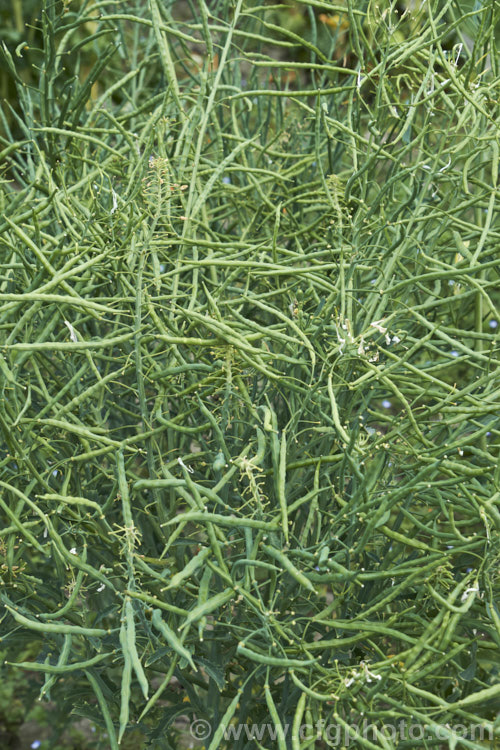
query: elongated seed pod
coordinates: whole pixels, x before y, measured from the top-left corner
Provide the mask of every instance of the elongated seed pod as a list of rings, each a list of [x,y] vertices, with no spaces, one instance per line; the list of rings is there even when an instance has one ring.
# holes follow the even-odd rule
[[[127,640],[127,646],[130,656],[133,668],[136,674],[137,678],[145,699],[147,699],[149,690],[148,682],[137,651],[134,614],[133,610],[133,606],[130,598],[126,598],[125,605],[126,630]]]
[[[208,523],[213,523],[217,525],[236,527],[247,527],[268,530],[278,530],[279,524],[275,522],[266,522],[250,518],[242,518],[235,516],[224,516],[219,514],[197,511],[190,511],[179,515],[162,525],[167,526],[178,524],[190,521],[204,521]]]
[[[296,581],[310,591],[316,593],[313,585],[303,573],[297,569],[285,554],[273,547],[267,545],[263,545],[263,548],[269,556],[273,557],[278,562],[279,562]]]
[[[166,611],[186,617],[189,611],[168,603],[167,603],[151,595],[145,594],[141,592],[138,592],[127,589],[124,593],[132,598],[138,599],[147,603],[152,606],[157,607]]]
[[[128,649],[126,620],[123,618],[119,636],[124,662],[122,671],[119,720],[119,727],[118,744],[120,744],[128,723],[129,717],[129,706],[131,689],[132,663]]]
[[[229,588],[211,598],[201,605],[197,606],[189,612],[185,622],[180,626],[179,630],[182,630],[198,620],[203,616],[222,606],[235,596],[235,592],[233,588]]]
[[[302,719],[304,712],[307,698],[306,693],[303,692],[298,702],[294,716],[292,727],[292,735],[291,740],[292,746],[292,750],[300,750],[300,742],[301,738],[300,734],[302,723]]]
[[[278,481],[278,498],[280,506],[282,521],[282,528],[286,543],[288,544],[289,539],[288,520],[288,511],[285,486],[286,480],[286,452],[287,448],[286,435],[286,431],[284,428],[282,435],[279,454]]]
[[[72,625],[68,625],[60,623],[44,622],[39,622],[28,618],[18,612],[12,607],[6,604],[5,607],[10,611],[14,618],[18,623],[38,632],[51,633],[59,633],[66,634],[70,633],[85,636],[101,636],[108,635],[116,629],[88,628]]]
[[[64,637],[63,647],[59,656],[57,666],[58,668],[65,666],[68,660],[70,653],[72,642],[72,635],[67,633]],[[39,695],[39,700],[41,700],[45,694],[50,701],[50,688],[56,681],[56,675],[52,673],[50,676],[46,672],[46,678]],[[22,667],[22,663],[18,665]]]
[[[282,724],[272,696],[268,682],[266,681],[264,688],[266,701],[270,715],[274,725],[275,734],[279,750],[287,750],[285,736]]]
[[[84,506],[92,509],[102,515],[101,507],[96,503],[83,497],[62,495],[54,493],[47,493],[43,495],[38,495],[36,496],[44,500],[55,500],[61,503]]]
[[[173,658],[167,673],[164,678],[162,682],[155,692],[151,697],[140,715],[138,721],[141,721],[142,719],[149,711],[155,704],[159,699],[164,691],[171,681],[174,672],[177,666],[179,656],[175,655]]]
[[[306,685],[296,676],[293,670],[290,670],[290,675],[295,685],[301,689],[303,693],[316,700],[323,701],[330,701],[337,700],[339,697],[332,693],[326,694],[319,693]]]
[[[216,750],[220,747],[220,743],[226,732],[228,726],[233,717],[238,705],[242,693],[242,689],[238,689],[233,699],[226,710],[216,730],[208,747],[208,750]]]
[[[43,663],[31,662],[6,662],[6,664],[26,670],[44,672],[55,675],[60,674],[68,674],[74,672],[79,669],[85,669],[103,661],[114,654],[114,652],[108,652],[110,653],[99,654],[86,661],[80,662],[76,662],[69,664],[63,664],[51,665]]]
[[[207,567],[204,572],[200,583],[198,595],[198,606],[202,606],[207,601],[208,597],[210,580],[211,580],[213,573],[212,568]],[[199,641],[203,641],[203,635],[207,622],[206,616],[202,616],[199,621],[198,626]]]
[[[110,744],[110,750],[118,750],[118,744],[114,724],[107,704],[100,686],[94,674],[90,671],[85,671],[86,676],[95,693],[98,703],[104,719]]]
[[[211,547],[204,547],[195,557],[190,560],[183,570],[174,575],[170,580],[167,586],[163,590],[168,590],[172,588],[177,588],[183,581],[191,576],[202,564],[211,551]]]
[[[307,659],[303,660],[295,659],[291,659],[284,657],[275,657],[254,652],[246,647],[243,643],[240,643],[237,648],[237,652],[242,655],[247,657],[257,663],[264,664],[270,666],[278,666],[294,668],[302,668],[310,666],[318,661],[315,659]]]
[[[190,653],[175,633],[163,620],[159,609],[154,609],[152,616],[152,622],[156,629],[160,631],[167,642],[171,647],[180,657],[185,658],[194,670],[198,671],[193,661]]]

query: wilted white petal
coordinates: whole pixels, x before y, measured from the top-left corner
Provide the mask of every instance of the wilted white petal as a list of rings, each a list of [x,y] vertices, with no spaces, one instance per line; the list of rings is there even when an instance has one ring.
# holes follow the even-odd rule
[[[68,328],[70,333],[70,338],[72,342],[77,343],[78,343],[78,340],[75,329],[73,327],[67,320],[63,321]]]
[[[186,466],[185,464],[179,456],[177,460],[180,465],[190,473],[194,473],[194,470],[190,467]]]
[[[472,587],[468,588],[467,588],[462,595],[461,600],[462,602],[466,600],[471,593],[476,593],[479,591],[479,587],[477,583]]]
[[[382,320],[378,321],[374,321],[369,325],[374,328],[381,333],[385,334],[387,330],[388,329],[380,324],[384,321]]]
[[[451,157],[449,157],[449,161],[448,162],[445,166],[438,170],[440,172],[444,172],[451,164]]]
[[[113,188],[112,190],[112,195],[113,205],[110,213],[112,214],[118,209],[117,195]]]

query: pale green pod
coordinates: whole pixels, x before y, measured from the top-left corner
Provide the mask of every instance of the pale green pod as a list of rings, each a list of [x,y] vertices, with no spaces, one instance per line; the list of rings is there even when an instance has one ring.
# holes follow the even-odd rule
[[[145,699],[148,698],[149,687],[148,682],[137,651],[134,614],[131,599],[127,597],[125,603],[126,632],[127,642],[127,646],[130,656],[133,668],[136,674],[137,678]]]
[[[233,588],[229,588],[211,598],[204,603],[195,607],[194,609],[190,610],[184,623],[178,629],[182,630],[205,615],[213,611],[219,607],[222,606],[235,596],[235,592]]]
[[[156,629],[161,632],[166,641],[179,656],[187,660],[193,669],[197,672],[197,669],[193,661],[190,653],[175,633],[163,620],[159,609],[154,609],[152,616],[152,622]]]
[[[211,547],[203,547],[198,554],[190,560],[183,570],[174,575],[163,590],[168,590],[172,588],[176,588],[181,585],[182,582],[188,578],[200,567],[211,552]]]

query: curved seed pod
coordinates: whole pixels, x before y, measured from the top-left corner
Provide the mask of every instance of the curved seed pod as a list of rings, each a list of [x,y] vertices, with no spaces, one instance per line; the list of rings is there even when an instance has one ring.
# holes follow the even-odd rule
[[[208,750],[216,750],[220,747],[220,742],[223,738],[229,724],[233,717],[238,705],[243,690],[241,688],[237,690],[236,694],[226,710],[216,730],[208,747]]]
[[[232,598],[235,596],[235,591],[231,588],[224,591],[216,595],[204,603],[195,607],[194,609],[190,611],[185,621],[178,629],[182,630],[205,615],[209,613],[228,602]]]
[[[273,547],[267,545],[263,545],[263,548],[269,556],[270,556],[282,565],[287,571],[298,583],[306,588],[315,594],[315,588],[309,579],[300,571],[292,563],[285,554]]]
[[[31,662],[22,662],[18,663],[10,662],[6,662],[6,664],[31,671],[45,672],[54,675],[71,673],[79,669],[85,669],[103,661],[115,653],[110,651],[109,653],[99,654],[86,661],[67,664],[61,663],[61,657],[60,659],[57,665],[52,665],[43,663]],[[63,651],[60,656],[63,657]]]
[[[50,633],[75,634],[86,636],[104,636],[109,634],[115,630],[98,628],[87,628],[74,625],[65,625],[61,623],[39,622],[28,618],[18,612],[12,607],[6,604],[5,607],[10,611],[14,618],[18,623],[38,632]]]
[[[246,647],[243,643],[240,643],[237,648],[237,652],[242,655],[246,656],[254,662],[271,666],[278,666],[294,668],[300,668],[307,667],[317,662],[317,659],[309,659],[303,660],[293,659],[289,659],[285,657],[275,657],[254,652]]]
[[[67,633],[64,637],[63,647],[59,656],[57,667],[61,667],[65,666],[68,660],[70,653],[72,641],[72,635]],[[46,672],[46,678],[39,695],[39,700],[41,700],[45,694],[50,701],[50,688],[56,681],[56,677],[53,673],[50,677]]]
[[[134,614],[131,599],[127,597],[125,604],[126,630],[127,645],[133,668],[135,672],[142,691],[147,700],[149,688],[147,679],[138,655],[136,640]]]
[[[168,590],[172,588],[177,588],[182,582],[188,578],[200,567],[211,552],[211,547],[203,547],[195,557],[190,560],[183,570],[174,575],[170,580],[167,586],[162,589],[162,591]]]
[[[139,717],[138,721],[141,721],[143,717],[144,717],[160,698],[165,689],[169,684],[172,678],[174,672],[177,666],[179,656],[175,655],[171,663],[167,673],[164,678],[162,682],[155,692],[149,700]]]
[[[85,671],[85,674],[94,691],[101,711],[104,719],[110,743],[110,750],[118,750],[118,744],[114,724],[107,704],[100,686],[94,674],[90,671]]]
[[[186,659],[193,669],[197,672],[197,669],[192,659],[190,652],[183,645],[182,641],[167,624],[163,620],[159,609],[154,609],[152,616],[152,622],[156,629],[161,632],[166,641],[179,656]]]
[[[293,670],[290,670],[290,675],[292,679],[296,686],[302,690],[304,695],[308,695],[316,700],[323,701],[330,701],[337,700],[339,697],[332,693],[330,694],[322,694],[305,685],[295,674]]]

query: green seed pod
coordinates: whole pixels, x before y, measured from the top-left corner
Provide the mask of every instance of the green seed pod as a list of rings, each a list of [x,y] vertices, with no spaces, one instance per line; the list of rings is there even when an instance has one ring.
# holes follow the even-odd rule
[[[222,470],[226,465],[226,460],[223,452],[219,451],[216,456],[212,466],[213,470],[219,472],[217,471],[222,471]]]

